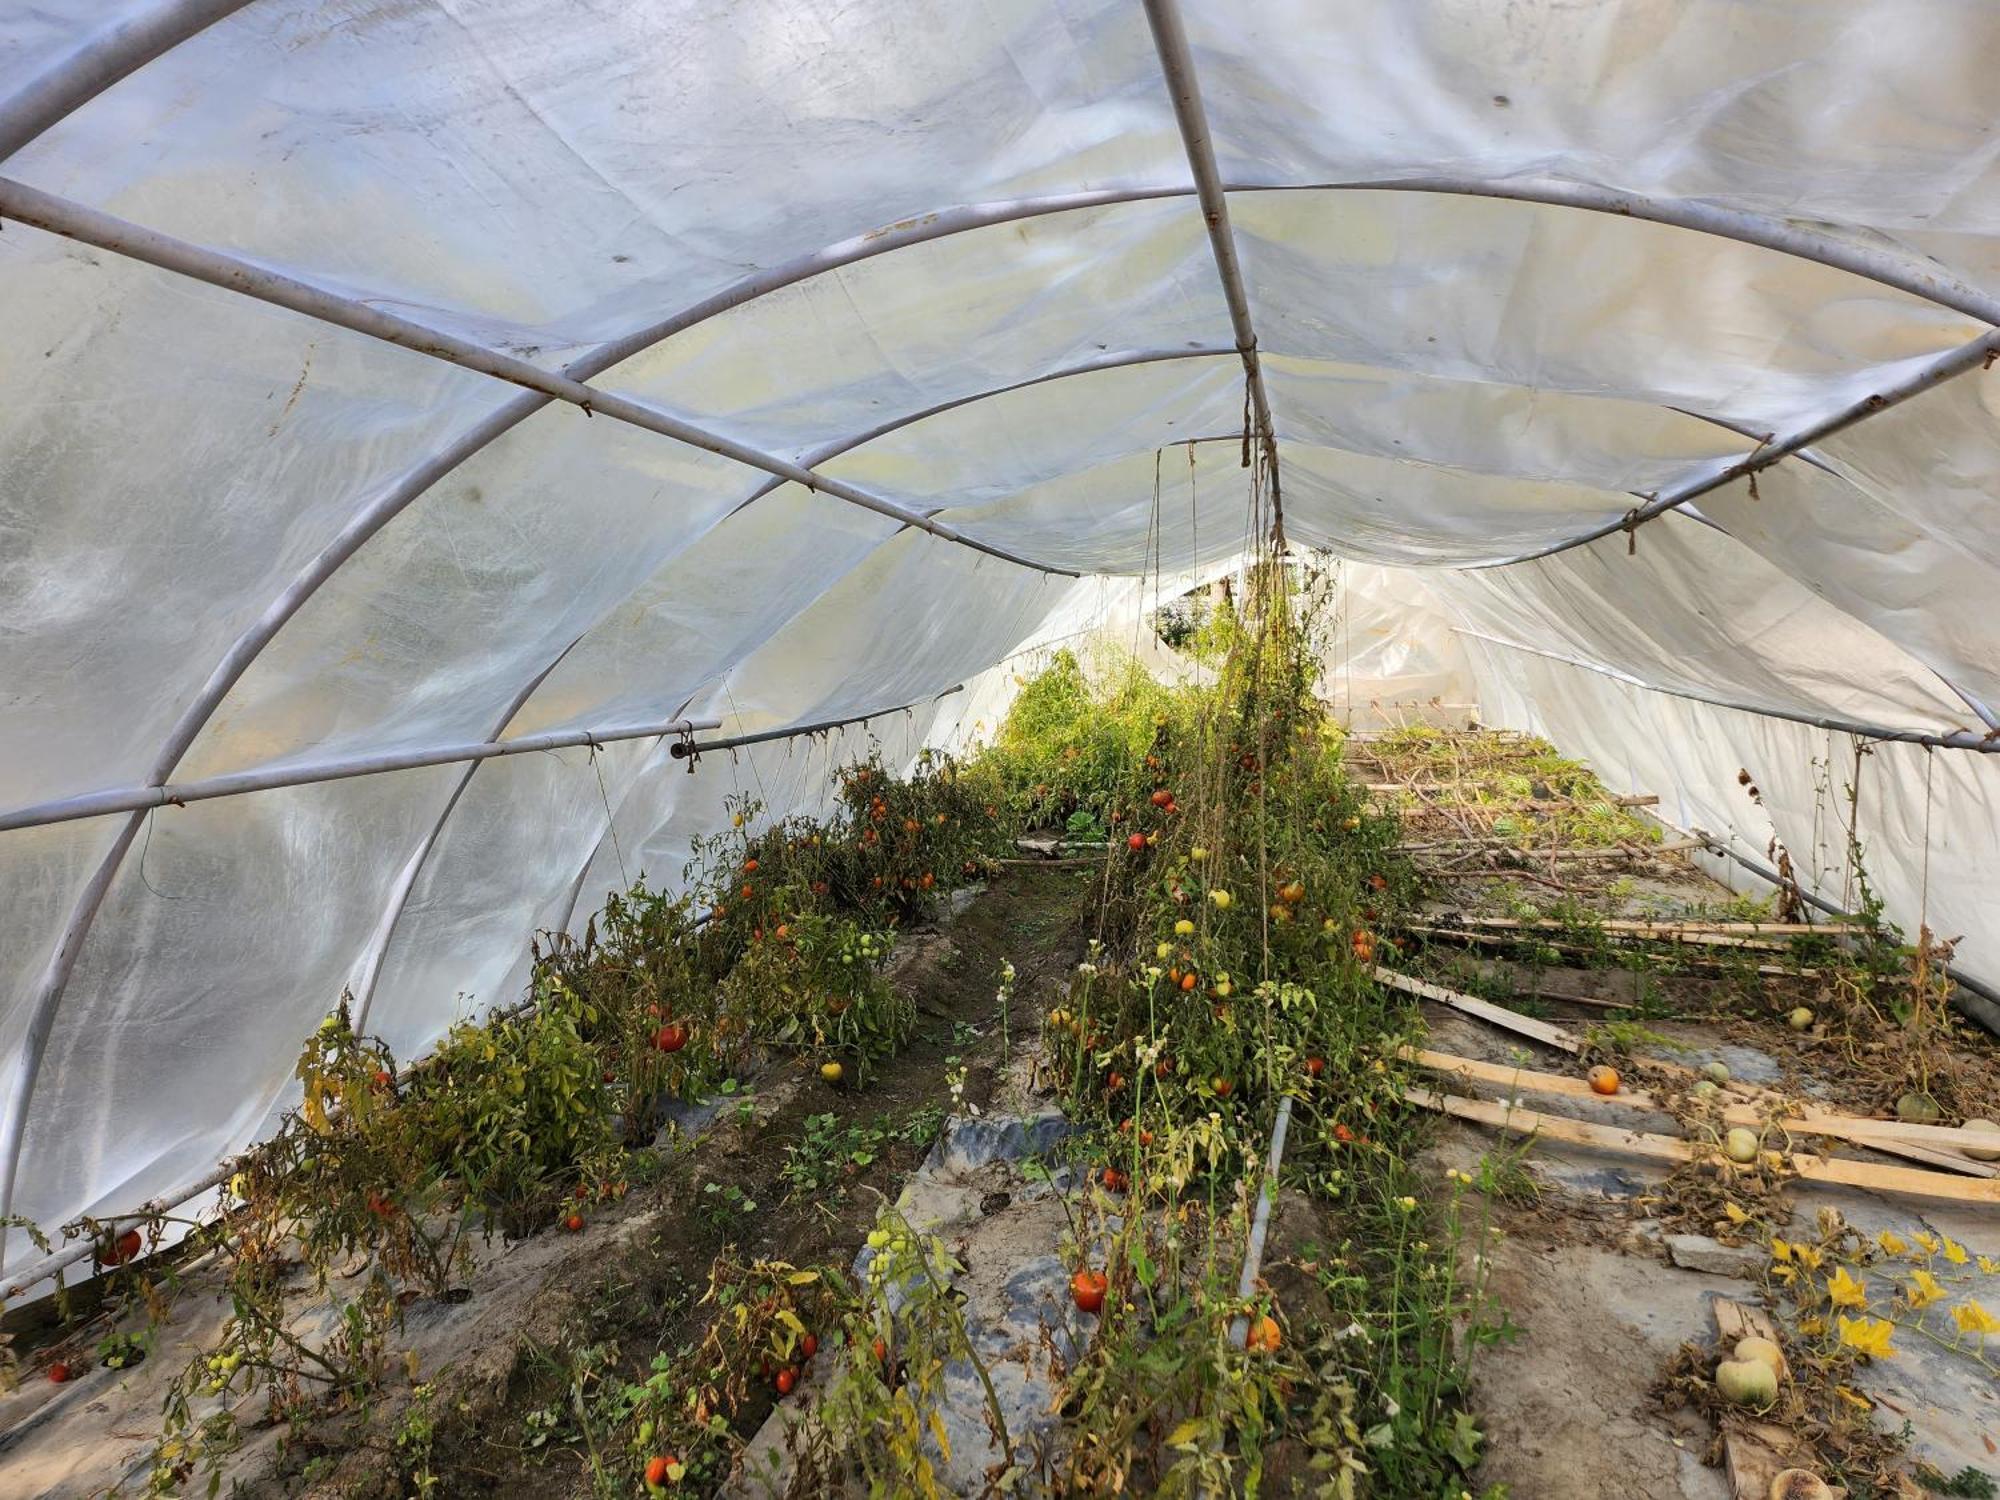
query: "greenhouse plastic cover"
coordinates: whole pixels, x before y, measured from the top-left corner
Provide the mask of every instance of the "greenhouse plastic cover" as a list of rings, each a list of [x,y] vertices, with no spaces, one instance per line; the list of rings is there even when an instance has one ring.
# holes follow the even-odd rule
[[[462,1016],[519,995],[531,930],[574,925],[640,870],[667,881],[737,789],[779,813],[824,802],[829,767],[878,738],[892,758],[990,729],[1038,645],[1124,636],[1163,588],[1226,571],[1251,539],[1243,456],[1247,366],[1196,183],[1212,156],[1273,423],[1289,540],[1335,554],[1344,615],[1326,689],[1345,713],[1426,699],[1547,735],[1665,813],[1761,855],[1774,832],[1829,899],[1854,897],[1838,815],[1858,765],[1871,879],[1897,921],[1957,937],[1968,973],[1999,976],[2000,767],[1977,747],[2000,697],[2000,385],[1977,361],[1687,509],[1537,559],[1758,448],[1921,378],[1926,365],[1990,333],[2000,282],[2000,9],[1986,0],[1182,0],[1178,10],[1209,130],[1185,134],[1154,23],[1177,7],[1138,0],[635,0],[583,5],[534,0],[0,0],[0,810],[293,766],[298,784],[150,810],[140,805],[0,830],[0,1156],[14,1211],[49,1226],[187,1185],[271,1125],[302,1038],[346,987],[404,1057]],[[558,372],[888,504],[890,512],[440,357],[29,221],[46,202],[221,255],[466,347]],[[703,718],[742,734],[905,706],[910,712],[685,768],[658,735],[327,780],[315,767],[505,738]],[[1855,744],[1854,725],[1970,743]]]

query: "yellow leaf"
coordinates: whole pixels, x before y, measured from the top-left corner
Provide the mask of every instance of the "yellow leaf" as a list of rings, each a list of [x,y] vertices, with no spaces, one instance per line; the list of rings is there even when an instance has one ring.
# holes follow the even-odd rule
[[[1725,1202],[1724,1207],[1725,1214],[1733,1224],[1740,1225],[1749,1222],[1749,1215],[1742,1209],[1732,1202]]]
[[[1908,1249],[1908,1243],[1889,1230],[1884,1230],[1877,1236],[1877,1243],[1885,1254],[1892,1256],[1900,1255]]]
[[[1843,1315],[1838,1318],[1840,1343],[1875,1358],[1889,1358],[1897,1352],[1890,1343],[1894,1325],[1885,1320],[1872,1318],[1850,1319]]]
[[[1167,1446],[1175,1448],[1190,1447],[1199,1436],[1203,1428],[1203,1422],[1198,1418],[1190,1418],[1180,1423],[1167,1438]]]
[[[1835,1394],[1844,1401],[1862,1411],[1872,1410],[1874,1403],[1860,1393],[1843,1384],[1835,1387]]]
[[[1913,1289],[1905,1294],[1913,1310],[1921,1308],[1943,1299],[1947,1294],[1944,1288],[1928,1270],[1918,1268],[1912,1274]]]
[[[1968,1258],[1965,1248],[1954,1241],[1948,1236],[1944,1236],[1942,1243],[1942,1253],[1948,1262],[1955,1265],[1965,1265]]]
[[[780,1308],[776,1314],[778,1321],[798,1335],[802,1337],[806,1332],[804,1325],[794,1313],[788,1309]]]
[[[819,1280],[819,1273],[808,1270],[793,1271],[787,1278],[788,1285],[799,1286],[813,1284]]]
[[[951,1450],[947,1432],[937,1410],[933,1409],[927,1413],[930,1428],[939,1446],[942,1458],[949,1464],[951,1457]]]
[[[1778,1237],[1773,1237],[1771,1244],[1771,1250],[1774,1262],[1787,1263],[1791,1260],[1791,1245],[1783,1239]]]
[[[1977,1301],[1968,1301],[1953,1309],[1954,1322],[1961,1332],[1984,1335],[2000,1333],[2000,1320],[1989,1314]]]
[[[1816,1315],[1802,1318],[1799,1324],[1801,1333],[1811,1337],[1817,1337],[1826,1333],[1826,1325],[1824,1319]]]
[[[1981,1254],[1976,1260],[1980,1271],[1986,1274],[2000,1274],[2000,1261],[1996,1261],[1992,1258]]]
[[[1822,1263],[1822,1254],[1817,1248],[1803,1244],[1794,1244],[1792,1248],[1794,1255],[1807,1269],[1816,1271]]]
[[[1928,1254],[1935,1254],[1940,1247],[1937,1238],[1927,1233],[1919,1232],[1914,1235],[1915,1242]]]
[[[1829,1296],[1836,1307],[1866,1308],[1866,1292],[1863,1284],[1851,1276],[1845,1266],[1838,1267],[1827,1285]]]

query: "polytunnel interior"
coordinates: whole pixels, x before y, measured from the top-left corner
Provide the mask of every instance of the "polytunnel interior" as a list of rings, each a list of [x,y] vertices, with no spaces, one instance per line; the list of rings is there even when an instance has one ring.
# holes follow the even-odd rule
[[[1761,859],[1766,832],[1737,793],[1737,768],[1757,765],[1770,821],[1796,849],[1813,845],[1814,768],[1868,744],[1873,879],[1896,920],[1956,936],[1967,982],[2000,980],[1991,926],[2000,892],[2000,625],[1996,627],[2000,178],[1990,103],[2000,16],[1977,0],[1467,5],[1441,0],[1060,0],[660,3],[579,9],[513,0],[160,0],[0,5],[0,462],[0,1211],[50,1225],[172,1194],[272,1127],[303,1039],[344,989],[403,1056],[522,989],[531,932],[579,927],[641,868],[667,873],[751,776],[772,814],[824,805],[842,751],[962,743],[1003,712],[1020,652],[1135,620],[1151,594],[1217,576],[1255,545],[1244,507],[1251,448],[1275,479],[1289,543],[1334,557],[1363,643],[1338,664],[1351,705],[1396,693],[1477,705],[1483,722],[1534,731]],[[847,727],[692,775],[669,754],[678,724],[732,736],[831,721]]]

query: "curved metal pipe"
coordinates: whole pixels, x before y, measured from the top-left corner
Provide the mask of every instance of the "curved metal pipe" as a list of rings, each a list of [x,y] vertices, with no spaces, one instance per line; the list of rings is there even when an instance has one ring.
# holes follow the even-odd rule
[[[0,161],[10,157],[91,99],[210,25],[243,8],[249,0],[170,0],[148,13],[124,19],[96,36],[0,103]]]

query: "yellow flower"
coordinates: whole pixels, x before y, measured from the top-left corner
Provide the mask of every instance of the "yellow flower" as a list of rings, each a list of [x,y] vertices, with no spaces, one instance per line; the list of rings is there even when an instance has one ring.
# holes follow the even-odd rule
[[[1791,1252],[1792,1248],[1788,1242],[1781,1238],[1774,1236],[1771,1242],[1771,1250],[1774,1261],[1781,1263],[1789,1263],[1791,1259]]]
[[[1968,1301],[1953,1309],[1954,1322],[1962,1333],[1986,1335],[2000,1332],[2000,1320],[1985,1311],[1981,1305],[1974,1301]]]
[[[2000,1274],[2000,1261],[1996,1261],[1992,1258],[1981,1254],[1977,1259],[1977,1264],[1981,1272],[1988,1274]]]
[[[1914,1235],[1915,1242],[1926,1254],[1934,1254],[1940,1249],[1938,1239],[1927,1233],[1919,1232]]]
[[[1918,1268],[1912,1274],[1913,1289],[1905,1294],[1912,1309],[1919,1309],[1943,1299],[1947,1294],[1944,1288],[1928,1270]]]
[[[1947,1261],[1954,1265],[1963,1265],[1967,1263],[1968,1257],[1965,1248],[1946,1236],[1942,1240],[1942,1252]]]
[[[1749,1221],[1749,1215],[1733,1202],[1724,1202],[1724,1212],[1732,1224],[1741,1226]]]
[[[1827,1290],[1834,1306],[1839,1307],[1866,1308],[1866,1291],[1862,1283],[1851,1276],[1845,1266],[1838,1267],[1829,1282]],[[1841,1319],[1844,1326],[1847,1320]]]
[[[1809,1270],[1817,1271],[1822,1262],[1822,1254],[1817,1248],[1803,1244],[1794,1244],[1791,1248],[1795,1258]]]
[[[1816,1315],[1800,1318],[1799,1326],[1801,1334],[1811,1337],[1817,1337],[1823,1335],[1826,1331],[1826,1325],[1824,1319]]]
[[[1897,1353],[1890,1341],[1894,1330],[1892,1324],[1886,1320],[1873,1318],[1851,1319],[1843,1315],[1838,1318],[1840,1343],[1875,1358],[1887,1358]]]
[[[1885,1254],[1892,1256],[1901,1255],[1909,1248],[1908,1243],[1889,1230],[1884,1230],[1877,1236],[1877,1243]]]

